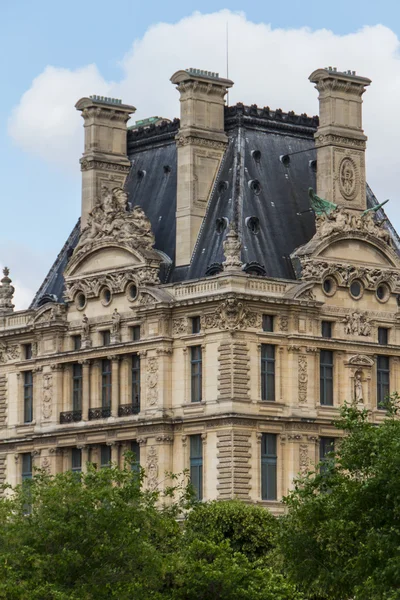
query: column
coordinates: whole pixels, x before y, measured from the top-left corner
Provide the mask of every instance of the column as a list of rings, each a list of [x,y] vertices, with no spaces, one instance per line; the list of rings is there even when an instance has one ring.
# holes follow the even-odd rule
[[[111,462],[116,465],[119,466],[119,445],[118,443],[113,441],[114,442],[108,442],[107,445],[111,446]]]
[[[87,464],[90,460],[89,455],[89,447],[86,445],[77,445],[77,448],[82,450],[81,451],[82,472],[85,473],[87,472]]]
[[[88,360],[81,361],[82,367],[82,379],[83,377],[82,385],[82,420],[87,421],[88,419],[88,415],[90,404],[90,361]]]
[[[63,409],[63,372],[64,366],[61,364],[52,364],[51,367],[53,375],[53,412],[51,421],[58,424],[60,417],[60,413]]]
[[[109,358],[111,358],[112,364],[112,383],[111,406],[111,415],[115,417],[119,416],[118,415],[119,399],[119,356],[113,356]]]

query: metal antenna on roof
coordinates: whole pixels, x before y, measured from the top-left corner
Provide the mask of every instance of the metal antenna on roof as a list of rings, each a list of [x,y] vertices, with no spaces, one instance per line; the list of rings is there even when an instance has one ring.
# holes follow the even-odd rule
[[[229,25],[227,20],[226,25],[226,78],[229,79]],[[229,90],[228,88],[227,97],[227,104],[229,107]]]

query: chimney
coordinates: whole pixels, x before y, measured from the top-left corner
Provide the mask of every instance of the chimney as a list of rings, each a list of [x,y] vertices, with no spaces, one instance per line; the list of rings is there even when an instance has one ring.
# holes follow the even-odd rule
[[[84,122],[85,135],[83,156],[80,160],[82,175],[82,199],[81,230],[86,226],[88,215],[100,195],[100,191],[103,186],[110,188],[123,187],[125,180],[130,168],[130,162],[127,156],[127,129],[126,124],[131,114],[135,112],[135,107],[122,104],[121,100],[96,96],[92,96],[88,98],[81,98],[74,107],[81,111]]]
[[[205,213],[212,188],[228,143],[228,139],[224,130],[224,117],[225,95],[234,82],[220,78],[218,74],[197,69],[179,70],[170,78],[180,93],[181,108],[180,113],[180,130],[176,138],[177,148],[177,201],[176,224],[176,266],[189,265],[192,254]]]
[[[317,192],[319,196],[336,204],[344,206],[349,209],[366,210],[365,150],[367,138],[364,134],[362,127],[362,96],[371,80],[356,75],[355,71],[338,72],[336,68],[329,67],[314,71],[309,78],[319,92],[319,126],[315,135],[315,142],[317,150]]]

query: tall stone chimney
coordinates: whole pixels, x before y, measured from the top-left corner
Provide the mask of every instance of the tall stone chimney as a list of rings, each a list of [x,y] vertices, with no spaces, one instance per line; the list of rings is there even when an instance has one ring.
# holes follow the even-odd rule
[[[321,197],[339,205],[343,205],[350,209],[365,210],[366,204],[365,150],[367,138],[364,134],[362,127],[362,96],[371,80],[356,75],[354,71],[339,72],[336,68],[318,69],[311,74],[309,79],[315,86],[319,93],[319,115],[320,123],[315,136],[315,140],[317,151],[317,194]]]
[[[121,100],[96,96],[80,99],[75,106],[77,110],[81,110],[84,121],[85,138],[84,143],[84,153],[80,160],[82,175],[82,198],[81,229],[85,227],[88,215],[95,203],[97,197],[100,197],[100,191],[103,186],[111,188],[118,187],[123,187],[125,180],[130,168],[130,162],[127,156],[127,129],[126,124],[131,114],[135,112],[135,107],[122,104]]]
[[[172,77],[171,82],[176,85],[180,95],[181,108],[180,113],[180,131],[176,138],[178,171],[177,176],[176,251],[176,266],[190,264],[191,257],[206,210],[209,197],[228,142],[224,129],[224,115],[225,95],[234,82],[220,78],[218,74],[195,69],[177,71]]]

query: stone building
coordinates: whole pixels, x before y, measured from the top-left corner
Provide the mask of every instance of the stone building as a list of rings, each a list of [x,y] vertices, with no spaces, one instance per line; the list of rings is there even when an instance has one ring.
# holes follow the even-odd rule
[[[362,95],[371,80],[331,68],[316,70],[309,78],[319,92],[320,118],[252,106],[225,106],[225,96],[233,83],[213,73],[192,69],[178,71],[171,79],[180,96],[180,119],[130,128],[126,125],[136,108],[113,99],[94,96],[80,99],[76,105],[84,120],[85,140],[82,159],[82,214],[27,311],[13,311],[13,285],[5,269],[0,289],[0,478],[14,484],[30,476],[35,465],[53,472],[84,469],[88,459],[102,466],[121,461],[125,449],[133,449],[147,473],[147,486],[166,485],[165,473],[189,469],[199,497],[206,499],[242,498],[282,511],[280,501],[296,475],[326,455],[338,434],[331,423],[345,399],[371,409],[374,423],[385,417],[383,401],[388,392],[398,389],[400,328],[398,302],[400,287],[399,239],[365,180],[365,136],[361,125]]]

